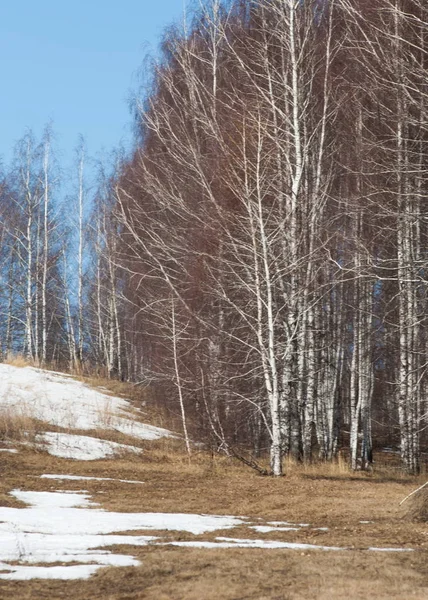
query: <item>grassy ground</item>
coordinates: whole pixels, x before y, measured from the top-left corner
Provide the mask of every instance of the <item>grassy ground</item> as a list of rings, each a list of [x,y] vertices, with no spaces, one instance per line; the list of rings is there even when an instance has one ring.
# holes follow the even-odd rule
[[[29,441],[44,428],[43,424],[3,412],[0,416],[0,438],[17,444],[19,454],[0,453],[0,506],[23,506],[8,493],[13,489],[46,491],[86,489],[104,509],[125,512],[179,512],[235,515],[270,521],[310,523],[312,527],[288,532],[276,531],[262,535],[246,527],[204,535],[203,540],[211,540],[220,535],[344,547],[350,550],[333,552],[267,549],[202,549],[167,546],[119,547],[114,549],[136,557],[142,562],[140,567],[102,569],[87,581],[60,581],[0,582],[0,600],[53,600],[64,598],[71,600],[303,600],[428,599],[428,525],[408,521],[398,503],[427,478],[415,479],[400,475],[395,455],[379,453],[373,473],[350,473],[345,464],[304,466],[288,464],[286,477],[278,479],[263,477],[234,461],[202,453],[194,454],[190,463],[185,455],[182,440],[166,438],[155,442],[141,442],[143,456],[127,456],[114,460],[83,462],[60,459],[18,443]],[[173,416],[144,402],[144,392],[127,384],[84,377],[85,382],[131,399],[135,406],[144,410],[143,421],[180,431]],[[39,479],[45,473],[78,475],[144,481],[144,485],[132,485],[111,481],[75,481]],[[368,552],[369,547],[413,548],[416,552],[402,553]],[[166,540],[191,540],[195,537],[188,533],[158,532]],[[134,445],[135,440],[103,430],[99,436]],[[96,436],[98,431],[80,433]]]
[[[58,581],[0,582],[0,598],[28,599],[117,600],[151,599],[195,600],[294,599],[347,600],[371,598],[387,599],[428,598],[428,526],[404,520],[398,503],[422,481],[403,477],[390,465],[379,465],[373,474],[350,474],[343,465],[304,467],[289,465],[287,477],[276,479],[261,477],[239,464],[199,454],[189,464],[185,456],[171,450],[166,440],[147,450],[143,457],[85,463],[54,458],[42,452],[22,451],[18,454],[1,453],[0,505],[19,506],[8,494],[11,489],[38,490],[77,490],[85,487],[106,510],[141,512],[186,512],[242,515],[276,521],[306,522],[315,527],[329,527],[328,531],[301,528],[298,532],[275,532],[263,535],[264,539],[342,546],[354,549],[339,552],[251,549],[192,549],[167,546],[141,547],[122,546],[119,551],[138,557],[141,567],[103,569],[87,581]],[[144,485],[129,485],[111,481],[56,481],[38,478],[43,473],[69,474],[145,481]],[[203,539],[210,540],[224,533],[232,537],[261,538],[260,534],[246,528],[206,535]],[[366,551],[371,546],[415,548],[413,553],[379,553]],[[167,539],[194,539],[192,534],[167,533]]]

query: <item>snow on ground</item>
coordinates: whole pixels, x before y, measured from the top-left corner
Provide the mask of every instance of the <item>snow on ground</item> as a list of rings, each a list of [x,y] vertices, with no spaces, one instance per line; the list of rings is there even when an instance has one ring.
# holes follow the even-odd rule
[[[116,554],[102,548],[119,544],[132,546],[165,545],[199,548],[246,548],[336,551],[351,550],[347,548],[272,540],[219,537],[214,541],[197,540],[191,541],[165,541],[162,537],[146,535],[118,535],[117,532],[146,530],[188,532],[196,535],[244,526],[252,527],[251,521],[242,517],[189,514],[157,513],[119,513],[104,511],[90,500],[91,496],[86,492],[41,492],[14,490],[11,495],[29,506],[22,508],[0,507],[0,579],[22,580],[35,578],[54,579],[86,579],[101,568],[107,566],[138,566],[140,561],[129,555]],[[413,549],[372,547],[367,550],[379,552],[409,552]],[[58,562],[79,564],[56,566]]]
[[[186,541],[170,542],[170,545],[186,547],[217,548],[251,548],[274,549],[312,550],[335,551],[342,551],[348,549],[343,547],[323,546],[300,543],[293,543],[278,541],[246,539],[241,539],[222,537],[217,537],[218,542]]]
[[[198,534],[227,529],[240,525],[243,521],[235,517],[183,514],[139,513],[114,513],[95,508],[88,494],[76,492],[38,492],[14,490],[11,494],[17,499],[31,505],[25,508],[0,507],[0,572],[0,579],[17,579],[44,578],[67,579],[87,578],[102,566],[131,566],[140,564],[133,556],[113,554],[100,548],[117,544],[129,544],[135,546],[144,546],[160,539],[154,536],[110,535],[119,531],[146,530],[162,530],[185,531]],[[57,562],[95,563],[69,566],[26,566],[30,563],[53,563]],[[8,565],[12,561],[25,564]]]
[[[202,515],[177,513],[126,513],[108,512],[98,508],[89,508],[88,495],[75,492],[71,493],[57,492],[35,492],[16,490],[10,493],[17,499],[29,504],[29,507],[20,509],[7,507],[0,507],[0,535],[3,530],[4,522],[12,526],[13,531],[26,531],[57,535],[69,534],[92,535],[107,534],[119,531],[154,530],[184,531],[197,535],[232,528],[243,524],[245,520],[231,516]]]
[[[39,492],[16,490],[10,494],[26,504],[25,508],[0,507],[0,579],[24,580],[33,578],[62,579],[85,579],[104,566],[136,566],[141,563],[133,556],[113,553],[103,548],[115,545],[145,546],[149,544],[204,548],[249,548],[338,551],[350,549],[273,540],[218,537],[213,541],[198,539],[190,541],[168,541],[159,536],[132,534],[141,531],[164,531],[187,532],[196,536],[238,527],[262,533],[297,531],[311,526],[305,522],[297,524],[281,521],[251,520],[245,517],[168,513],[119,513],[102,510],[87,491],[73,491]],[[116,430],[139,439],[151,440],[173,435],[168,431],[135,421],[132,416],[130,403],[123,399],[109,396],[63,374],[28,367],[23,369],[0,363],[0,410],[34,418],[49,424],[69,429],[105,429]],[[37,440],[54,456],[84,460],[93,460],[108,457],[124,452],[141,452],[139,448],[81,435],[49,432],[37,435]],[[44,474],[42,478],[55,480],[110,481],[132,484],[143,482],[71,475]],[[382,548],[372,547],[367,550],[378,552],[410,552],[408,548]],[[2,448],[3,452],[17,452],[13,449]],[[59,566],[55,563],[79,563]],[[324,531],[328,528],[315,528]]]
[[[267,526],[258,525],[254,526],[251,526],[251,528],[260,533],[268,533],[274,531],[299,531],[299,527],[275,527]]]
[[[0,363],[0,409],[12,410],[15,414],[31,417],[53,425],[71,429],[106,429],[115,430],[139,439],[152,440],[172,435],[168,430],[144,424],[134,420],[130,414],[132,408],[129,402],[121,398],[113,397],[91,388],[67,375],[30,367],[20,368]]]
[[[276,528],[280,526],[302,527],[309,527],[309,523],[300,523],[296,524],[283,521],[269,521],[268,524],[269,525],[276,527]]]
[[[117,443],[87,436],[69,434],[52,432],[47,432],[36,436],[36,442],[42,445],[50,454],[58,457],[79,460],[96,460],[116,456],[124,452],[139,453],[143,450],[136,447]]]
[[[0,579],[9,580],[51,579],[62,580],[88,579],[93,574],[101,568],[101,565],[83,565],[43,567],[31,567],[18,565],[12,567],[6,564],[0,563],[0,575]],[[5,573],[1,571],[9,570]]]
[[[39,477],[45,479],[63,480],[82,481],[80,480],[87,481],[91,480],[96,481],[115,481],[128,484],[142,484],[145,482],[133,480],[125,480],[112,478],[108,478],[88,476],[64,475],[44,474]]]
[[[18,490],[14,490],[10,494],[18,500],[30,506],[38,508],[43,510],[51,508],[58,508],[62,509],[66,508],[85,507],[94,506],[98,504],[90,501],[91,496],[84,490],[75,491],[71,492],[67,491],[51,492],[38,492]],[[0,506],[0,515],[2,510]]]
[[[405,552],[414,552],[414,549],[408,548],[390,548],[384,547],[380,548],[376,547],[369,547],[368,549],[369,551],[380,552],[400,552],[398,553]]]

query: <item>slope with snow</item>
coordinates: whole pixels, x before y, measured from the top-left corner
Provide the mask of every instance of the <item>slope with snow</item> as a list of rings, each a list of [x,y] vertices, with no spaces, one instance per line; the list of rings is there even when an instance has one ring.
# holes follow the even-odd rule
[[[0,410],[13,415],[37,419],[47,424],[61,427],[69,430],[114,430],[141,440],[153,440],[174,435],[170,431],[139,422],[132,412],[132,406],[126,399],[110,396],[64,374],[29,367],[21,368],[0,363]],[[125,450],[135,452],[139,450],[132,447],[106,442],[83,436],[47,433],[40,436],[38,441],[44,443],[47,450],[57,456],[82,460],[89,460],[111,456],[117,452]]]
[[[120,544],[137,547],[168,544],[192,548],[259,548],[269,550],[295,550],[342,551],[351,549],[334,546],[318,545],[269,539],[247,539],[243,537],[217,537],[213,540],[202,539],[205,534],[239,528],[239,532],[266,534],[296,532],[309,529],[326,531],[328,528],[313,528],[307,523],[254,520],[244,517],[175,513],[132,513],[110,512],[100,508],[87,491],[30,491],[14,490],[11,495],[28,506],[22,508],[0,507],[0,579],[23,580],[36,578],[53,579],[86,579],[105,566],[139,566],[139,561],[133,556],[109,551],[107,547]],[[172,435],[169,431],[144,424],[134,419],[130,403],[123,399],[109,396],[65,375],[27,367],[23,369],[0,364],[0,410],[34,418],[49,424],[68,429],[68,433],[47,431],[36,436],[36,441],[53,455],[78,460],[91,460],[110,457],[123,452],[141,452],[140,448],[69,432],[75,430],[116,430],[139,439],[151,440]],[[117,481],[124,485],[144,482],[79,475],[43,474],[42,479],[62,481]],[[160,532],[186,532],[196,537],[191,540],[165,538]],[[377,552],[410,552],[409,548],[386,548],[370,547],[365,550]],[[141,531],[156,532],[156,535],[140,535]],[[15,452],[12,448],[2,448],[3,452]]]
[[[78,460],[96,460],[116,456],[126,452],[136,454],[140,453],[141,449],[136,447],[91,437],[87,436],[69,434],[54,432],[47,432],[36,436],[36,442],[54,456]]]

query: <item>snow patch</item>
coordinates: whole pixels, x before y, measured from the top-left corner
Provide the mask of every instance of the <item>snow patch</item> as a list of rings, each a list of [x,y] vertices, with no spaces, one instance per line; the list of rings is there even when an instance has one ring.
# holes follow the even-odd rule
[[[306,523],[294,523],[283,521],[268,521],[268,525],[275,527],[277,529],[282,526],[291,527],[295,528],[310,527],[310,524]]]
[[[369,551],[380,552],[414,552],[414,549],[408,548],[386,548],[388,547],[383,548],[373,547],[369,547],[368,549]]]
[[[23,508],[0,507],[0,579],[22,580],[35,578],[80,579],[88,577],[104,566],[134,566],[140,563],[133,557],[104,551],[99,548],[119,544],[142,546],[155,542],[159,539],[153,536],[113,535],[116,531],[155,530],[186,531],[195,535],[242,525],[243,521],[235,517],[212,516],[208,515],[157,513],[119,513],[103,511],[90,501],[90,496],[83,492],[39,492],[14,490],[11,495],[31,506]],[[52,563],[57,562],[76,562],[89,564],[66,566],[27,566],[36,563]],[[22,563],[17,565],[7,565],[12,561]]]
[[[121,453],[126,452],[137,454],[143,451],[136,447],[117,443],[87,436],[69,434],[52,432],[47,432],[36,436],[36,442],[40,444],[46,444],[46,450],[50,454],[58,457],[79,460],[96,460],[113,457]]]
[[[148,530],[186,531],[196,535],[236,527],[245,523],[242,519],[230,516],[202,515],[178,513],[126,513],[108,512],[98,508],[87,508],[96,504],[90,503],[86,494],[58,492],[24,492],[20,490],[13,490],[12,495],[17,499],[30,503],[31,507],[18,509],[9,507],[0,507],[0,534],[11,526],[13,531],[33,532],[56,535],[60,534],[93,535],[106,534],[119,531]]]
[[[73,429],[106,429],[115,430],[139,439],[152,440],[173,435],[168,430],[144,424],[134,420],[131,415],[132,407],[128,401],[121,398],[111,396],[89,387],[65,374],[46,371],[30,367],[20,368],[0,363],[0,407],[11,409],[18,415],[28,416],[53,425]]]
[[[18,500],[40,509],[86,507],[96,504],[90,501],[91,496],[84,492],[37,492],[31,491],[13,490],[10,494]]]
[[[282,527],[262,526],[251,526],[251,528],[260,533],[267,533],[275,531],[275,532],[282,531],[299,531],[299,527]]]
[[[6,573],[0,573],[0,579],[7,580],[17,580],[21,581],[35,579],[77,580],[80,579],[87,579],[102,567],[99,565],[74,565],[72,566],[36,567],[20,566],[9,567],[10,572]]]
[[[286,549],[306,551],[310,550],[333,551],[349,551],[353,548],[345,547],[326,546],[302,543],[296,543],[267,540],[261,540],[221,537],[216,537],[217,542],[197,541],[174,541],[161,544],[164,545],[170,545],[183,547],[202,548],[250,548],[273,549]],[[413,552],[413,549],[403,548],[384,548],[368,547],[366,551],[385,552]]]
[[[88,481],[92,480],[97,481],[115,481],[128,484],[142,484],[145,482],[133,480],[126,480],[111,478],[107,478],[87,476],[65,475],[44,474],[39,477],[45,479],[63,480],[80,481]]]
[[[119,531],[155,530],[184,531],[197,535],[237,527],[247,524],[245,517],[188,514],[154,513],[118,513],[104,511],[91,501],[88,492],[41,492],[14,490],[12,496],[30,505],[25,508],[0,507],[0,579],[25,580],[34,578],[55,579],[86,579],[98,570],[106,566],[138,566],[140,562],[132,556],[113,553],[102,548],[115,545],[145,546],[149,544],[202,548],[249,548],[334,551],[352,550],[345,548],[269,540],[217,537],[215,542],[199,540],[166,542],[155,536],[145,535],[117,535]],[[379,552],[409,552],[413,549],[395,548],[372,548],[367,550]],[[67,563],[82,563],[77,565],[49,566],[56,562]],[[48,566],[39,566],[43,562]]]
[[[305,544],[265,540],[241,539],[235,538],[217,537],[218,542],[191,541],[189,542],[170,542],[169,545],[188,547],[215,548],[252,548],[275,549],[311,550],[336,551],[340,551],[347,550],[347,548],[328,546],[321,546],[309,544]]]

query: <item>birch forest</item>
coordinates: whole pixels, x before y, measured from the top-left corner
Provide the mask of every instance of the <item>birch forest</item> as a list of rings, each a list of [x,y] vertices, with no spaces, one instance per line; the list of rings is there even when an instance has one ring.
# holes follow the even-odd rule
[[[400,451],[404,471],[418,475],[427,446],[428,377],[428,4],[421,0],[209,0],[164,33],[160,58],[150,64],[146,85],[133,104],[134,149],[109,168],[99,167],[96,186],[86,184],[88,162],[83,141],[77,148],[72,193],[64,197],[61,186],[62,175],[49,126],[39,141],[28,132],[17,144],[12,167],[2,173],[0,185],[0,337],[2,357],[22,353],[35,364],[126,380],[149,390],[154,401],[179,418],[188,453],[192,452],[190,441],[199,441],[215,451],[238,457],[256,468],[268,456],[272,475],[282,476],[286,457],[301,461],[333,460],[344,451],[353,469],[370,469],[374,451],[390,446]]]

